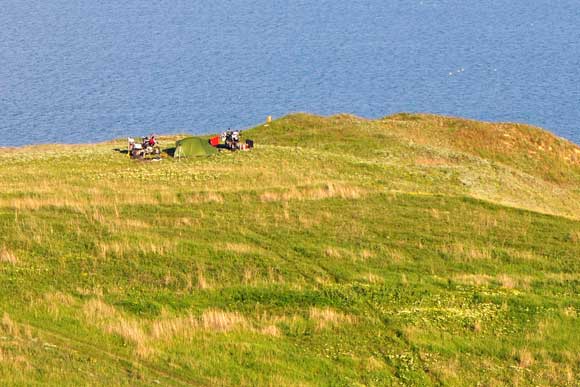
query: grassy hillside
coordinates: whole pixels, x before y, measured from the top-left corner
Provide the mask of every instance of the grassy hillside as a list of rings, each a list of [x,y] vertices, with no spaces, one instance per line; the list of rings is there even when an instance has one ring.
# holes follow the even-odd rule
[[[114,149],[125,147],[123,141],[83,146],[41,146],[1,150],[0,164],[0,384],[103,385],[331,385],[335,386],[432,385],[579,385],[580,364],[580,148],[536,128],[507,124],[490,124],[435,116],[402,114],[372,121],[344,115],[327,118],[297,113],[244,133],[258,144],[252,152],[222,153],[213,157],[145,163],[133,161]],[[175,138],[161,138],[170,147]]]

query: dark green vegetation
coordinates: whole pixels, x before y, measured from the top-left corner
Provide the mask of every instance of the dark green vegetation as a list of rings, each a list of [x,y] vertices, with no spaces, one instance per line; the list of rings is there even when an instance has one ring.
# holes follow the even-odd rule
[[[5,150],[0,157],[0,310],[0,384],[54,384],[330,385],[339,386],[368,385],[578,385],[580,370],[580,148],[539,130],[521,125],[489,124],[425,115],[398,115],[373,122],[349,116],[323,117],[295,114],[245,133],[258,144],[252,152],[224,153],[208,158],[141,163],[113,151],[121,142],[82,146],[47,146]]]

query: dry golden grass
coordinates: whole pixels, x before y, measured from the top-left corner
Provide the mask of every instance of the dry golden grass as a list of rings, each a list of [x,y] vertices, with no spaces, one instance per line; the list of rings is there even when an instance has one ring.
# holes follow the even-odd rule
[[[384,283],[384,278],[373,273],[368,273],[362,276],[362,278],[367,282],[373,284],[379,284]]]
[[[99,299],[93,299],[84,304],[83,308],[84,316],[86,321],[100,328],[107,333],[117,335],[135,346],[135,352],[138,356],[147,357],[155,352],[155,341],[169,341],[177,337],[190,337],[193,333],[202,330],[222,333],[245,328],[248,324],[244,317],[237,313],[225,312],[213,309],[205,311],[199,319],[190,315],[183,317],[165,317],[152,321],[141,321],[124,315],[111,306]]]
[[[517,284],[515,279],[512,277],[505,274],[504,274],[497,276],[497,279],[501,286],[508,289],[512,289],[516,287]]]
[[[437,157],[417,157],[415,160],[415,164],[419,166],[434,167],[442,166],[447,165],[449,164],[449,160],[443,158]]]
[[[512,276],[505,274],[501,274],[496,277],[496,279],[503,288],[510,289],[518,288],[525,289],[529,289],[531,280],[531,277],[527,276]]]
[[[52,305],[68,305],[68,306],[76,304],[76,302],[75,298],[68,294],[60,292],[56,291],[58,292],[50,292],[44,295],[44,300],[48,303]]]
[[[272,192],[265,192],[260,195],[260,200],[264,202],[268,202],[279,201],[281,200],[282,196],[280,193]]]
[[[377,130],[388,128],[391,133],[397,133],[401,136],[419,144],[461,152],[476,156],[484,155],[489,158],[499,161],[511,166],[517,166],[540,177],[560,181],[568,181],[573,179],[574,173],[580,164],[580,149],[577,145],[559,138],[550,133],[537,128],[525,125],[504,123],[487,123],[451,117],[442,117],[430,115],[419,115],[415,114],[411,116],[402,114],[389,117],[383,119],[383,126]],[[557,170],[561,174],[555,173],[553,169]],[[551,169],[547,166],[556,167]]]
[[[252,267],[246,267],[244,270],[243,280],[244,284],[249,285],[254,285],[256,282],[256,269]]]
[[[483,274],[461,274],[454,277],[457,282],[467,285],[478,286],[487,286],[493,281],[493,277],[489,275]]]
[[[554,328],[554,322],[550,320],[542,320],[537,324],[536,329],[527,333],[525,339],[531,341],[540,341],[544,340],[547,335],[551,334]]]
[[[184,217],[180,217],[172,220],[174,225],[177,227],[185,227],[193,225],[198,223],[197,221],[190,218]]]
[[[109,305],[103,301],[99,298],[94,298],[85,303],[83,307],[83,313],[87,321],[96,323],[98,324],[105,321],[109,321],[113,319],[118,318],[119,314],[114,307]]]
[[[545,258],[534,253],[530,251],[523,250],[509,249],[504,250],[513,257],[523,261],[536,262],[542,262],[546,259]]]
[[[315,276],[314,279],[317,284],[325,286],[331,285],[333,282],[332,278],[330,276],[326,275],[318,275],[320,276]]]
[[[252,287],[275,285],[285,284],[286,280],[283,275],[276,269],[272,267],[264,268],[258,268],[253,265],[248,265],[240,269],[241,281],[245,286]],[[230,285],[222,282],[218,279],[221,274],[216,274],[216,278],[212,280],[207,277],[203,269],[199,268],[192,276],[197,276],[197,280],[196,287],[199,289],[221,289]],[[302,282],[296,281],[289,285],[298,287],[302,286]],[[193,285],[193,280],[186,281],[192,285]],[[193,286],[188,285],[185,287],[191,289]]]
[[[101,257],[105,257],[113,254],[119,256],[125,255],[125,252],[129,250],[129,245],[125,242],[121,242],[117,241],[115,242],[98,242],[97,247]]]
[[[545,273],[545,278],[550,280],[553,281],[563,283],[573,281],[579,281],[580,279],[580,273]]]
[[[183,317],[169,318],[165,318],[154,321],[151,325],[150,332],[152,337],[157,340],[166,340],[178,336],[187,336],[199,328],[199,322],[197,318],[191,315]]]
[[[517,353],[516,358],[519,366],[523,368],[528,368],[532,365],[533,365],[535,360],[533,355],[529,350],[525,349],[520,349]]]
[[[454,280],[462,284],[474,286],[488,286],[494,283],[506,289],[529,289],[532,278],[528,276],[517,276],[505,274],[501,274],[494,276],[483,274],[460,274],[453,277]]]
[[[281,334],[279,330],[275,325],[276,318],[264,318],[260,327],[250,323],[244,316],[237,312],[230,312],[217,309],[207,309],[199,317],[189,314],[182,316],[170,316],[166,311],[162,311],[161,316],[153,320],[141,320],[128,316],[109,305],[100,299],[94,298],[85,303],[83,307],[83,313],[85,321],[101,329],[106,333],[117,335],[135,346],[135,353],[142,357],[148,357],[154,354],[157,343],[167,343],[177,338],[190,338],[200,332],[225,333],[242,330],[277,337]],[[8,318],[5,325],[11,329],[12,326]]]
[[[134,254],[148,254],[163,255],[168,253],[174,249],[175,245],[173,241],[165,239],[166,240],[147,240],[147,238],[143,238],[138,241],[131,241],[127,240],[119,241],[104,241],[98,242],[97,247],[100,257],[104,258],[110,256],[115,256],[120,257]]]
[[[11,251],[4,247],[3,246],[0,250],[0,262],[12,264],[16,264],[19,261],[15,254]]]
[[[46,293],[40,303],[41,305],[45,307],[50,315],[54,318],[58,319],[61,313],[62,307],[71,306],[77,303],[74,297],[64,293],[60,292],[50,292]]]
[[[197,287],[202,290],[211,288],[211,286],[205,276],[203,269],[199,268],[197,272]]]
[[[570,307],[566,307],[563,311],[563,313],[566,317],[573,318],[577,318],[578,316],[578,310],[573,307],[574,306],[568,306]]]
[[[102,298],[103,294],[103,292],[102,288],[97,287],[93,288],[84,288],[78,287],[75,289],[77,293],[83,296],[95,296],[98,298]]]
[[[185,202],[189,204],[196,203],[223,203],[224,201],[223,195],[219,193],[215,192],[206,192],[204,193],[195,193],[185,198]]]
[[[26,356],[22,355],[13,355],[9,353],[5,353],[0,347],[0,364],[10,368],[15,369],[19,371],[31,371],[33,368],[30,363],[30,360]]]
[[[218,245],[217,248],[219,250],[223,250],[233,252],[239,254],[259,253],[259,250],[257,247],[251,245],[240,243],[227,243]]]
[[[327,247],[324,252],[327,257],[336,258],[340,258],[344,255],[342,253],[339,249],[332,247]]]
[[[136,345],[136,350],[139,355],[146,356],[151,352],[147,342],[149,338],[139,322],[122,318],[105,326],[105,332],[116,334],[125,340]]]
[[[458,376],[458,371],[462,368],[460,363],[457,358],[447,359],[438,361],[431,365],[436,375],[437,375],[443,380],[448,381],[455,380]]]
[[[309,309],[309,317],[312,321],[316,323],[317,329],[321,329],[337,327],[343,324],[348,323],[346,324],[354,323],[354,317],[344,314],[335,310],[331,308],[316,308],[314,307]]]
[[[9,315],[9,314],[5,312],[0,322],[0,332],[16,338],[31,339],[32,337],[32,333],[31,329],[29,325],[21,324],[17,324],[19,323],[13,321]]]
[[[321,219],[315,218],[311,216],[299,215],[298,217],[298,221],[303,228],[308,229],[319,225],[322,223]]]
[[[279,336],[281,331],[273,324],[266,325],[261,328],[254,328],[246,318],[239,313],[235,312],[229,312],[216,309],[208,309],[202,313],[200,317],[189,315],[181,317],[163,317],[152,322],[149,330],[151,338],[158,340],[169,340],[175,337],[188,337],[200,331],[224,333],[239,330],[246,330],[272,336]],[[277,320],[270,318],[265,318],[264,322]]]
[[[248,326],[246,319],[241,314],[233,312],[227,312],[215,309],[209,309],[204,312],[201,317],[201,326],[208,331],[225,332],[246,327]]]
[[[360,251],[359,255],[362,260],[367,260],[374,257],[375,255],[372,251],[365,249],[364,249]]]
[[[20,330],[18,325],[14,322],[13,322],[8,313],[4,313],[1,321],[0,322],[0,327],[4,333],[14,337],[19,337],[20,333]]]
[[[573,382],[578,380],[578,376],[571,366],[568,365],[564,367],[563,374],[565,381],[571,385]]]
[[[269,325],[264,327],[259,331],[264,335],[278,337],[282,334],[281,333],[279,329],[274,325]]]
[[[0,199],[0,208],[10,208],[18,211],[27,210],[35,210],[47,207],[80,209],[84,207],[84,203],[66,198],[19,198],[10,200],[6,199]]]
[[[388,251],[388,255],[390,259],[393,263],[401,263],[405,262],[408,258],[405,252],[402,251],[397,249],[389,249]]]
[[[98,185],[83,191],[76,191],[71,188],[71,184],[66,182],[56,182],[51,180],[49,184],[22,188],[29,196],[6,199],[0,199],[0,208],[9,208],[20,211],[27,210],[36,210],[51,207],[63,209],[70,209],[79,213],[94,213],[96,220],[100,221],[98,209],[115,209],[127,204],[138,205],[173,205],[180,204],[180,200],[173,189],[158,188],[152,193],[147,187],[145,183],[133,187],[129,190],[112,194],[107,193],[107,187],[104,181],[101,188],[98,181],[94,184]],[[199,192],[186,196],[182,199],[186,204],[199,203],[223,203],[225,198],[218,192]],[[18,194],[21,189],[14,189],[13,193]]]
[[[503,211],[499,211],[498,213],[492,214],[485,212],[481,213],[481,212],[476,213],[474,220],[475,225],[474,229],[477,230],[480,235],[484,234],[497,227],[507,217],[506,213]]]
[[[549,360],[544,360],[538,361],[534,359],[532,365],[536,364],[537,366],[534,370],[537,376],[546,381],[543,385],[550,386],[577,386],[578,376],[571,366]],[[519,366],[523,368],[529,368],[527,367]]]
[[[279,272],[278,272],[272,267],[268,267],[267,278],[265,282],[268,284],[285,284],[286,280],[283,274]],[[297,281],[293,281],[290,285],[295,289],[301,289],[302,287],[302,282],[298,280]]]
[[[260,200],[264,202],[283,201],[290,201],[295,200],[299,201],[312,200],[320,200],[330,198],[357,199],[364,196],[364,192],[361,188],[345,185],[339,185],[330,183],[322,187],[296,188],[292,188],[284,192],[265,192],[260,195]]]
[[[139,231],[148,229],[152,227],[152,225],[143,220],[129,218],[125,218],[118,216],[111,219],[106,219],[107,224],[112,231],[125,230],[134,230]]]
[[[438,220],[441,219],[442,215],[440,210],[436,208],[432,208],[429,211],[429,215],[430,213],[431,217]]]
[[[490,260],[492,257],[491,250],[488,248],[471,245],[467,245],[463,243],[459,242],[455,242],[445,246],[441,250],[442,252],[450,255],[462,261],[469,262],[485,260]]]
[[[376,371],[384,369],[386,366],[384,363],[375,357],[371,356],[366,359],[365,358],[364,365],[365,369],[372,372],[372,371]]]

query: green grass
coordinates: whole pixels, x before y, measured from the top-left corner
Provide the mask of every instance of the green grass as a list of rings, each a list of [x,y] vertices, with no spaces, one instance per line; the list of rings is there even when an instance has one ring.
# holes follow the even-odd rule
[[[0,385],[103,385],[320,385],[324,386],[443,385],[578,385],[580,370],[580,298],[580,148],[536,128],[509,124],[489,124],[436,116],[402,114],[373,121],[342,115],[328,118],[297,113],[244,133],[258,144],[254,150],[179,161],[135,162],[113,149],[125,147],[122,141],[83,146],[46,146],[6,149],[0,154],[0,368]],[[164,137],[161,145],[171,146],[176,138]]]

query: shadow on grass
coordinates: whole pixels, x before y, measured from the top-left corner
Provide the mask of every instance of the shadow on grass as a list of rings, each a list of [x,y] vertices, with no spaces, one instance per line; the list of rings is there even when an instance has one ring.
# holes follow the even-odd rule
[[[172,147],[164,149],[163,148],[162,152],[167,154],[168,156],[173,157],[174,157],[175,152],[176,148],[175,147]],[[115,148],[112,150],[121,154],[127,155],[128,154],[128,150],[126,149]]]

